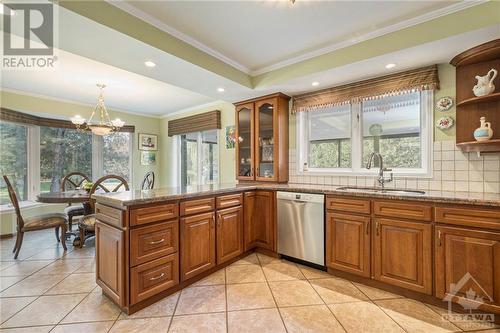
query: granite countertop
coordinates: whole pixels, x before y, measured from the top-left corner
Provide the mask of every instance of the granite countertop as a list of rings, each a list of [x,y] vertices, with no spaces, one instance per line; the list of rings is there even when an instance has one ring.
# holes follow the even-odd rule
[[[114,193],[99,193],[92,195],[98,202],[118,207],[123,207],[158,202],[193,198],[210,195],[217,195],[258,189],[269,190],[279,190],[284,191],[342,195],[343,196],[406,200],[423,201],[441,203],[459,204],[482,205],[494,207],[500,207],[500,194],[465,192],[431,191],[425,191],[425,194],[416,194],[412,193],[406,194],[398,194],[387,192],[377,192],[351,191],[339,190],[339,186],[312,185],[306,184],[268,184],[254,183],[244,184],[228,183],[226,184],[219,184],[199,186],[181,187],[161,188],[143,191],[136,190]]]

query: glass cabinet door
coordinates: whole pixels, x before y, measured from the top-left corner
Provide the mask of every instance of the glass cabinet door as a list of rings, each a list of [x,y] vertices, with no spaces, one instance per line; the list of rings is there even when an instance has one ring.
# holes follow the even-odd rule
[[[253,102],[248,104],[239,106],[236,110],[237,131],[236,135],[237,147],[237,169],[238,179],[251,180],[254,178],[254,164],[253,160],[254,156],[253,149],[254,145],[253,143],[254,117]]]
[[[274,117],[276,105],[277,104],[274,99],[266,100],[259,102],[256,106],[257,110],[256,115],[256,129],[257,133],[256,142],[257,157],[256,162],[256,168],[257,178],[260,180],[275,180],[275,151],[275,117]]]

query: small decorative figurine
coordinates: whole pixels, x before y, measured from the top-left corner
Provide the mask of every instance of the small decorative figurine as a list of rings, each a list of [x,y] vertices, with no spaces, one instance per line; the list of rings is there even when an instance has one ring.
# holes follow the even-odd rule
[[[493,135],[493,131],[491,128],[491,124],[488,122],[486,122],[486,118],[481,116],[480,121],[481,126],[474,131],[474,138],[478,141],[485,141],[490,140]]]
[[[474,95],[478,97],[488,95],[494,92],[495,88],[493,82],[499,72],[495,69],[491,69],[485,76],[474,76],[477,80],[477,84],[472,88]]]

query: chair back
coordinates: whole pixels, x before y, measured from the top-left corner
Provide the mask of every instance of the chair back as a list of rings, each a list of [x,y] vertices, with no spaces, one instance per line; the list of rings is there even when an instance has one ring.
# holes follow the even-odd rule
[[[123,186],[125,191],[129,191],[129,187],[127,181],[123,177],[116,175],[108,175],[100,178],[95,182],[89,192],[90,196],[96,192],[99,189],[107,193],[112,192],[116,192]],[[95,200],[91,198],[89,201],[90,206],[93,212],[95,211]],[[115,180],[112,184],[104,184],[104,181]],[[108,188],[110,185],[114,185],[112,189]]]
[[[150,190],[154,188],[155,176],[154,172],[152,171],[150,171],[146,173],[142,182],[141,187],[142,190]]]
[[[15,211],[17,218],[17,224],[19,229],[22,229],[24,226],[24,221],[21,215],[19,204],[16,193],[7,176],[3,174],[3,178],[7,186],[8,192],[11,202],[15,209]]]
[[[76,189],[82,185],[84,181],[91,182],[90,178],[86,175],[80,172],[71,172],[62,178],[61,185],[61,191],[72,190]]]

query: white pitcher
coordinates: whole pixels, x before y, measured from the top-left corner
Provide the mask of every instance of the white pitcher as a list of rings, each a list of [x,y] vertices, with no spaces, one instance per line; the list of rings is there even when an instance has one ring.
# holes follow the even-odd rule
[[[478,97],[488,95],[494,92],[495,88],[493,82],[499,72],[495,69],[491,69],[485,76],[475,76],[475,79],[477,79],[477,84],[472,88],[474,95]]]

